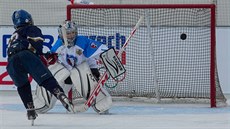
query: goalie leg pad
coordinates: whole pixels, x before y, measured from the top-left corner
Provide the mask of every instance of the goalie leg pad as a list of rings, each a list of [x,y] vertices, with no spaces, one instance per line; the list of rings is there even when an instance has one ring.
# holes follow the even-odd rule
[[[96,104],[92,105],[93,109],[98,113],[102,113],[108,111],[112,106],[112,98],[108,92],[107,90],[102,87],[101,86],[101,90],[100,92],[96,98],[95,103]]]
[[[70,77],[74,86],[79,93],[81,97],[82,95],[82,84],[79,71],[77,70],[79,69],[73,68],[70,72]]]
[[[52,109],[55,105],[57,100],[57,98],[51,94],[51,93],[41,86],[37,86],[36,91],[35,89],[35,94],[33,98],[34,103],[36,111],[39,113],[45,113]],[[59,63],[55,63],[54,65],[51,65],[48,67],[51,72],[52,73],[59,84],[63,89],[66,92],[64,93],[69,93],[66,91],[69,91],[72,86],[70,85],[66,85],[65,86],[64,81],[68,76],[69,78],[70,73],[66,68]]]
[[[63,84],[65,85],[61,86],[63,89],[65,94],[68,96],[68,93],[73,86],[72,84]]]
[[[55,65],[50,65],[48,68],[51,72],[55,78],[58,82],[59,83],[63,83],[67,77],[71,76],[70,75],[70,73],[62,64],[58,63],[53,64]]]
[[[49,110],[53,108],[57,100],[55,96],[53,95],[48,91],[44,88],[40,86],[37,85],[36,89],[35,94],[33,97],[34,104],[36,112],[39,113],[45,113],[49,111]]]
[[[87,63],[85,62],[79,65],[75,68],[71,70],[71,74],[70,76],[73,83],[77,90],[83,98],[88,99],[88,98],[93,90],[95,86],[96,84],[97,86],[97,82],[95,78],[91,72],[91,71]]]
[[[34,104],[36,112],[39,113],[45,113],[52,109],[55,105],[57,100],[58,99],[43,87],[39,86],[37,86],[35,93],[35,95],[33,97]],[[66,94],[67,94],[70,89],[71,89],[72,85],[62,84],[61,86]]]
[[[79,65],[75,68],[71,70],[71,74],[70,76],[72,81],[78,92],[83,98],[87,100],[97,84],[97,82],[90,69],[87,63],[86,62]],[[112,98],[108,92],[107,90],[102,87],[100,92],[96,98],[95,100],[95,104],[93,105],[92,105],[94,110],[98,113],[102,113],[110,109],[112,105]],[[84,108],[80,108],[78,109],[74,109],[78,112],[82,112],[88,110]]]

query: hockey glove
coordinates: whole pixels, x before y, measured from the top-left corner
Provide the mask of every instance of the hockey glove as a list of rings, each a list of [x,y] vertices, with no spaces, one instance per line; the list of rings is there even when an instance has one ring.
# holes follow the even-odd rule
[[[48,65],[47,59],[43,56],[45,55],[40,55],[40,57],[39,55],[40,59],[45,66],[49,66]]]
[[[58,54],[56,53],[52,53],[48,52],[44,54],[44,56],[46,59],[48,65],[53,65],[55,62],[56,64],[56,62],[58,58]]]

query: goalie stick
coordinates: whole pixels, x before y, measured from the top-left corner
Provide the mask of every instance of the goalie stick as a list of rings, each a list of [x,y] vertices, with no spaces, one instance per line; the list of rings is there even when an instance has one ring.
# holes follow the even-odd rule
[[[65,25],[62,25],[61,30],[62,30],[62,34],[64,42],[64,45],[67,46],[68,46],[68,43],[66,34],[66,30],[64,26]]]
[[[98,83],[88,99],[82,106],[80,110],[87,110],[92,104],[94,100],[97,96],[99,93],[101,89],[101,87],[103,87],[105,83],[108,79],[109,77],[109,73],[107,73],[107,70],[102,76],[98,82]],[[140,18],[133,29],[132,30],[129,36],[122,47],[119,51],[120,52],[116,55],[120,58],[122,53],[125,49],[129,42],[131,38],[139,27],[144,18],[142,15]]]

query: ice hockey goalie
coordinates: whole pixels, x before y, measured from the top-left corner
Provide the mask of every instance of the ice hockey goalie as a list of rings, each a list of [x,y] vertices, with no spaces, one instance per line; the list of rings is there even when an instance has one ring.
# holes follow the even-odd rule
[[[56,63],[48,67],[49,69],[57,80],[60,86],[64,89],[66,94],[72,88],[76,89],[79,95],[86,101],[97,84],[97,80],[99,79],[100,75],[99,71],[97,69],[96,59],[98,59],[100,54],[104,51],[108,49],[107,47],[99,42],[89,39],[86,37],[78,35],[77,30],[77,26],[74,22],[70,21],[65,21],[64,24],[59,26],[58,30],[59,34],[59,38],[51,49],[51,53],[57,53],[58,59]],[[37,113],[45,113],[52,109],[55,105],[57,101],[55,97],[51,95],[48,91],[37,85],[34,97],[34,102]],[[101,113],[108,112],[112,105],[112,99],[110,95],[106,89],[102,88],[100,94],[96,98],[93,103],[92,107],[97,113]],[[79,107],[77,102],[74,108],[77,112],[82,112],[87,111],[77,107]]]

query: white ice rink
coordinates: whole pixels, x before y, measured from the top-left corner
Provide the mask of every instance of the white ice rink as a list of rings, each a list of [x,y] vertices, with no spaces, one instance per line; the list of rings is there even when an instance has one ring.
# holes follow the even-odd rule
[[[84,113],[71,114],[67,114],[59,102],[48,114],[39,114],[38,118],[35,121],[35,126],[30,126],[31,122],[27,120],[26,115],[26,111],[23,106],[17,94],[8,92],[9,93],[3,93],[3,91],[0,91],[0,129],[230,129],[230,106],[225,107],[213,108],[209,108],[209,104],[155,104],[136,102],[115,102],[111,110],[109,115],[98,115],[91,109]],[[229,99],[228,104],[229,106]]]

